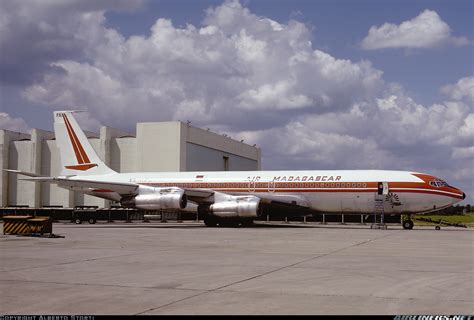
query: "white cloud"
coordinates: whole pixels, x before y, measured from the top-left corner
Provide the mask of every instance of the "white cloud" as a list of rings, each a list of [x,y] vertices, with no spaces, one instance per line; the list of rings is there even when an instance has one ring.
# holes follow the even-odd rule
[[[447,44],[453,44],[459,46],[468,44],[470,42],[464,37],[454,37],[451,33],[451,29],[448,24],[443,21],[435,11],[427,9],[411,20],[405,21],[398,25],[390,23],[384,23],[381,27],[373,26],[371,27],[367,36],[362,40],[362,48],[369,50],[388,48],[432,48]]]
[[[472,102],[474,102],[474,77],[465,77],[461,79],[455,84],[447,85],[441,88],[441,92],[447,95],[452,99],[457,100],[461,100],[464,98],[466,98]]]
[[[277,167],[284,167],[284,160],[289,158],[303,167],[330,168],[370,168],[430,171],[452,165],[448,160],[451,156],[461,159],[459,151],[454,151],[466,145],[472,145],[474,129],[470,122],[474,117],[473,109],[462,103],[452,102],[437,104],[428,107],[416,103],[410,98],[399,92],[388,97],[353,105],[350,110],[302,116],[292,119],[283,127],[257,131],[248,131],[240,135],[247,141],[255,141],[266,148],[265,153]],[[458,163],[461,168],[469,164]],[[233,131],[232,136],[239,135]]]
[[[15,85],[22,85],[29,84],[40,79],[44,72],[52,72],[50,63],[62,59],[85,59],[88,49],[100,44],[106,34],[97,28],[105,21],[103,13],[107,10],[135,10],[143,5],[143,0],[105,0],[101,1],[71,0],[58,1],[52,0],[6,0],[0,2],[0,46],[1,50],[0,59],[0,84]]]
[[[29,131],[29,128],[25,121],[21,118],[13,118],[8,114],[4,112],[0,112],[0,129],[3,130],[8,130],[16,132],[25,132]]]
[[[309,30],[302,23],[291,21],[285,25],[253,14],[237,2],[227,2],[217,8],[208,10],[207,24],[199,28],[191,25],[184,28],[176,28],[170,20],[158,19],[152,27],[150,37],[136,36],[126,39],[114,30],[105,28],[101,19],[96,19],[84,33],[83,37],[102,39],[84,49],[89,62],[63,60],[54,62],[49,65],[57,71],[46,74],[44,79],[27,88],[24,94],[31,101],[57,107],[66,105],[90,109],[94,115],[116,126],[125,121],[131,122],[148,120],[151,113],[158,120],[181,119],[197,119],[193,123],[202,124],[216,123],[233,127],[253,128],[274,126],[287,122],[289,112],[298,109],[300,113],[315,113],[345,109],[354,101],[362,101],[380,91],[383,86],[382,72],[373,68],[368,61],[355,63],[348,60],[337,59],[326,53],[312,49]],[[266,112],[273,113],[270,117]]]
[[[474,143],[474,114],[471,110],[471,114],[468,115],[465,119],[462,125],[459,129],[459,135],[468,139],[471,139],[471,144]]]
[[[247,141],[254,141],[261,146],[265,146],[264,155],[264,164],[270,163],[270,168],[285,169],[295,168],[322,169],[329,169],[386,168],[389,163],[389,152],[379,147],[375,139],[368,137],[360,137],[330,130],[319,129],[317,122],[332,121],[332,115],[319,115],[291,121],[283,127],[274,128],[258,131],[243,132],[239,135]],[[291,159],[292,167],[288,167],[288,159]],[[238,134],[234,132],[233,136]]]
[[[463,147],[461,147],[453,148],[452,157],[455,159],[460,159],[469,158],[473,159],[474,157],[474,146],[470,147],[461,148]]]

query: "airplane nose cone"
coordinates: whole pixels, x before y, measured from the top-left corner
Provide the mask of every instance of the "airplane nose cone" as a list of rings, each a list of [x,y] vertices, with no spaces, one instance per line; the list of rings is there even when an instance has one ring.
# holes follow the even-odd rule
[[[466,197],[466,195],[463,191],[463,201]]]

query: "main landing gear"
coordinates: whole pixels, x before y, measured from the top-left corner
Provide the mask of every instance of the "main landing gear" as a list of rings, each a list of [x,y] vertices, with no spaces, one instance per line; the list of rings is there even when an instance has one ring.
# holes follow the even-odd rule
[[[249,218],[221,218],[207,214],[204,218],[204,222],[207,227],[247,227],[252,225],[253,223],[253,219]]]
[[[407,214],[409,215],[402,215],[402,223],[403,229],[408,230],[412,230],[414,226],[414,223],[412,219],[411,218],[411,214]]]
[[[219,217],[211,213],[208,206],[201,205],[197,208],[199,216],[203,217],[204,222],[207,227],[247,227],[253,225],[254,218],[250,217],[246,218],[240,217]]]

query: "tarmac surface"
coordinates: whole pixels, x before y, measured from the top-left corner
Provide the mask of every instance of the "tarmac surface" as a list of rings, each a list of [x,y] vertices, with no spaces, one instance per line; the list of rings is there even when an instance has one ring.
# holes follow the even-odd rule
[[[339,225],[262,223],[250,228],[206,228],[203,224],[194,222],[176,223],[135,223],[72,224],[58,223],[53,224],[53,233],[65,238],[46,238],[5,235],[0,235],[0,314],[54,314],[75,315],[124,314],[131,315],[178,314],[383,314],[474,314],[474,230],[448,227],[438,231],[431,227],[417,227],[413,230],[404,230],[392,224],[388,230],[372,230],[369,225]]]

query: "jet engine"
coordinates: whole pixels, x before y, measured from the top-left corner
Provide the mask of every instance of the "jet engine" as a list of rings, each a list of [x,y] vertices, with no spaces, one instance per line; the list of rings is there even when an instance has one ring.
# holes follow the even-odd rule
[[[185,208],[187,204],[187,198],[182,189],[176,188],[158,188],[144,187],[140,186],[138,194],[134,196],[122,198],[121,203],[122,206],[128,208],[134,208],[146,210],[180,210]]]
[[[261,215],[260,204],[260,199],[256,197],[232,197],[236,199],[229,201],[216,202],[208,207],[209,213],[215,216],[223,218],[234,218],[238,217],[243,218],[253,218],[257,217]]]

